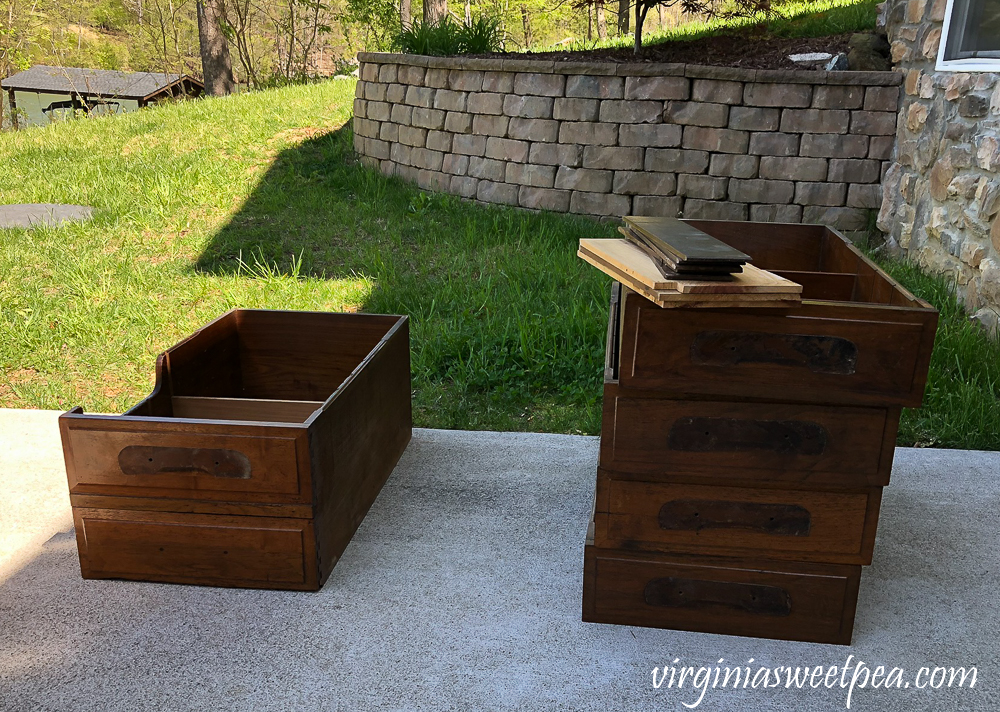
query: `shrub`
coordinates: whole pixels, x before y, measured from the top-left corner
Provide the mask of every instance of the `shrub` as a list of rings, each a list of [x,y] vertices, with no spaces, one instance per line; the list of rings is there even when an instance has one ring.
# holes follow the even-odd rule
[[[505,36],[499,18],[485,15],[481,15],[468,24],[460,26],[460,33],[463,44],[463,54],[482,54],[503,51],[505,43]]]
[[[450,16],[446,16],[437,24],[415,20],[410,26],[403,29],[398,36],[396,44],[399,50],[406,53],[435,56],[449,56],[461,54],[478,54],[501,51],[504,46],[504,33],[497,17],[481,16],[466,24],[458,24]]]

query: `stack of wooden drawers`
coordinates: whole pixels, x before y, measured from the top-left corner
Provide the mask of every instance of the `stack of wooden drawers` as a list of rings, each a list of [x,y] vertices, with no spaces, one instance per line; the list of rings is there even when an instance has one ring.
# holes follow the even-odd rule
[[[694,226],[753,256],[754,264],[804,285],[802,307],[791,309],[665,309],[615,283],[609,323],[603,418],[594,516],[585,552],[583,619],[589,621],[839,644],[851,642],[862,565],[871,564],[882,488],[888,485],[901,407],[921,404],[937,321],[937,311],[896,284],[833,229],[816,226],[690,221]]]

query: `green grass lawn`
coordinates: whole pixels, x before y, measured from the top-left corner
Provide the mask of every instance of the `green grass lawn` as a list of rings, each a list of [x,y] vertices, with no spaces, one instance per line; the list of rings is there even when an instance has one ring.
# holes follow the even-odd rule
[[[940,312],[939,325],[929,372],[923,407],[916,409],[904,409],[898,437],[898,444],[932,447],[997,450],[1000,444],[1000,344],[971,321],[946,280],[926,274],[911,262],[878,260],[888,273],[918,296],[933,304]]]
[[[332,82],[169,106],[125,116],[61,124],[0,136],[0,152],[8,169],[0,175],[0,203],[62,202],[94,205],[95,222],[50,229],[0,231],[0,407],[63,408],[81,404],[87,411],[122,412],[152,389],[154,356],[216,316],[233,307],[370,311],[411,315],[415,424],[429,427],[598,433],[609,279],[574,256],[578,238],[613,236],[615,227],[569,216],[544,215],[467,204],[451,196],[433,196],[361,167],[353,156],[348,122],[354,82]],[[905,265],[891,265],[896,278],[943,310],[925,408],[905,414],[899,443],[1000,450],[998,394],[1000,347],[968,323],[944,283]]]
[[[62,202],[94,205],[96,221],[57,229],[0,232],[0,406],[62,408],[80,404],[88,411],[121,412],[151,389],[155,355],[209,320],[233,307],[339,310],[351,309],[411,315],[415,417],[420,426],[597,433],[609,280],[574,256],[578,238],[612,235],[614,228],[587,220],[475,207],[449,196],[431,196],[367,170],[355,162],[348,128],[354,82],[332,82],[171,106],[115,118],[82,121],[0,135],[0,151],[9,168],[0,175],[0,203]]]
[[[643,43],[646,47],[665,42],[693,40],[711,34],[722,34],[756,26],[766,35],[779,38],[820,37],[855,32],[870,32],[875,30],[878,0],[792,0],[788,2],[774,3],[775,11],[773,17],[763,21],[759,18],[730,18],[720,17],[707,21],[695,20],[671,29],[643,32]],[[548,51],[589,49],[619,47],[631,47],[634,41],[632,35],[611,37],[602,41],[581,42],[567,47],[536,48],[532,51]],[[655,15],[655,11],[650,13],[650,21]]]

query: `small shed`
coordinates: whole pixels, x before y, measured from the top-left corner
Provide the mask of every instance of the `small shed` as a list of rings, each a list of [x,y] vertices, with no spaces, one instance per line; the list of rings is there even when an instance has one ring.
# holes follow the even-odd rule
[[[108,114],[134,111],[162,99],[184,95],[199,96],[205,88],[201,82],[187,75],[145,72],[130,73],[117,71],[37,65],[1,81],[0,86],[6,92],[10,109],[20,109],[21,122],[30,125],[46,124],[52,120],[82,110],[92,114]]]

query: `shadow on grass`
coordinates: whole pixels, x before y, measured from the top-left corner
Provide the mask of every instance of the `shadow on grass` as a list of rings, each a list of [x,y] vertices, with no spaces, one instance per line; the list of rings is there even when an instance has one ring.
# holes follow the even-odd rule
[[[480,206],[446,195],[429,194],[359,165],[353,153],[351,129],[347,126],[280,152],[240,211],[215,236],[197,262],[199,272],[240,274],[259,279],[281,277],[339,279],[361,276],[372,281],[372,290],[359,311],[410,315],[415,417],[418,425],[449,428],[598,433],[609,280],[574,256],[580,237],[611,237],[615,228],[582,218]]]

